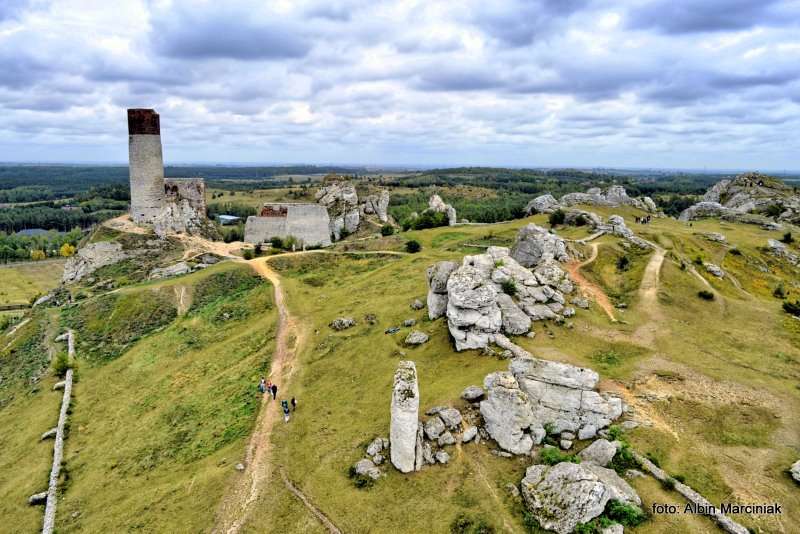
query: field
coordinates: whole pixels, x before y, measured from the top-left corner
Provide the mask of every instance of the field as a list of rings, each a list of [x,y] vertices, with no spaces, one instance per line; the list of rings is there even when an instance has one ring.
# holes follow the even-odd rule
[[[29,304],[32,298],[45,293],[59,284],[63,270],[65,260],[49,260],[40,262],[19,264],[10,264],[0,265],[0,306],[11,304]]]
[[[800,327],[780,311],[778,299],[744,294],[728,280],[708,280],[718,297],[709,303],[696,295],[706,284],[680,265],[686,242],[712,257],[717,245],[694,235],[701,231],[721,231],[748,257],[763,257],[759,247],[776,234],[753,227],[706,222],[691,226],[672,220],[662,219],[635,230],[668,248],[655,306],[640,306],[637,289],[647,255],[635,259],[630,269],[617,273],[615,265],[621,250],[615,240],[603,238],[596,276],[588,265],[589,274],[612,295],[616,290],[630,297],[627,309],[617,311],[622,321],[612,324],[598,308],[579,313],[570,326],[536,325],[537,338],[515,340],[538,356],[594,368],[602,375],[602,388],[622,392],[639,418],[649,423],[627,435],[635,449],[652,454],[669,473],[680,476],[714,502],[782,502],[783,516],[734,517],[749,527],[787,532],[800,521],[800,495],[784,470],[797,458],[800,429],[794,416],[800,409]],[[506,368],[507,363],[472,351],[455,353],[442,320],[430,322],[423,311],[412,311],[410,301],[426,294],[425,268],[434,262],[480,251],[469,245],[510,242],[519,226],[531,220],[543,224],[544,215],[527,220],[486,226],[463,226],[402,234],[420,240],[424,249],[416,255],[331,259],[326,255],[271,260],[284,276],[290,307],[315,333],[301,349],[297,388],[301,409],[293,420],[274,433],[277,461],[297,484],[345,532],[390,532],[402,523],[404,531],[445,532],[460,513],[482,518],[499,531],[526,532],[520,502],[508,493],[505,485],[518,483],[528,462],[495,457],[485,446],[458,446],[448,467],[430,467],[415,475],[402,475],[389,468],[387,477],[368,489],[356,489],[346,474],[372,437],[387,435],[392,376],[399,359],[414,359],[420,376],[421,410],[442,404],[465,408],[458,395],[466,385],[480,384],[487,373]],[[285,491],[266,493],[249,527],[255,532],[263,522],[278,521],[290,532],[323,532],[313,518]],[[716,528],[704,517],[656,516],[632,532],[713,532]],[[402,342],[409,328],[388,336],[383,330],[412,317],[432,339],[417,349],[405,347]],[[632,481],[648,507],[651,502],[683,502],[647,478]],[[357,327],[334,333],[326,324],[340,315],[356,318]],[[377,316],[375,325],[365,320],[368,313]],[[385,506],[390,500],[403,506]]]

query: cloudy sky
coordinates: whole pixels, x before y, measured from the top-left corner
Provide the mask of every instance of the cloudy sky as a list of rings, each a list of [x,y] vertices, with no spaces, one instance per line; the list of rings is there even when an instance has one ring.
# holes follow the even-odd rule
[[[126,162],[127,154],[126,107],[153,107],[160,113],[166,162],[346,163],[420,165],[597,166],[784,169],[800,169],[800,0],[403,0],[387,2],[379,0],[213,0],[0,0],[0,161]]]

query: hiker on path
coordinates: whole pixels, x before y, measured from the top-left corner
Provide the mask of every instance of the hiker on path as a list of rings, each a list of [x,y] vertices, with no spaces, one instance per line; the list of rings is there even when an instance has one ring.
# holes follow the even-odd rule
[[[267,384],[265,378],[262,376],[259,383],[258,388],[259,392],[262,394],[266,393],[267,389]]]
[[[276,398],[278,388],[276,384],[272,384],[271,386],[271,390],[274,401]]]
[[[289,420],[289,405],[288,401],[282,399],[281,404],[284,415],[284,420],[287,424]]]
[[[297,401],[295,397],[292,397],[291,401],[292,411],[296,411]]]
[[[268,396],[271,394],[272,387],[272,383],[271,380],[266,382],[266,392]]]

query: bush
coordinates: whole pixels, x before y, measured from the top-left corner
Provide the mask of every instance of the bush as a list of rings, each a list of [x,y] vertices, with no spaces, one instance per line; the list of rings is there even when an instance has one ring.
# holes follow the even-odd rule
[[[773,291],[773,296],[776,298],[780,299],[784,299],[786,296],[786,294],[784,286],[782,282],[780,282],[775,288]]]
[[[624,432],[623,428],[619,425],[611,425],[608,429],[609,440],[613,441],[616,440],[622,440],[623,438]]]
[[[741,251],[737,248],[733,248],[729,250],[729,252],[730,254],[736,256],[740,256],[742,255]]]
[[[553,465],[564,462],[576,463],[580,463],[580,457],[566,453],[554,447],[543,448],[540,454],[540,459],[544,464]]]
[[[800,317],[800,300],[795,300],[793,303],[787,300],[783,304],[783,309],[785,312],[797,317]]]
[[[683,484],[687,483],[686,482],[686,479],[684,475],[678,474],[677,474],[673,476],[674,480]]]
[[[714,300],[714,295],[712,292],[705,290],[700,290],[698,293],[698,297],[702,298],[701,299],[709,301]]]
[[[450,530],[451,534],[493,534],[495,530],[484,518],[480,517],[475,518],[467,515],[462,512],[451,521]]]
[[[406,242],[405,247],[406,252],[411,253],[416,253],[420,251],[422,247],[421,248],[421,244],[417,241],[415,240],[411,240]]]
[[[368,476],[356,474],[355,466],[350,466],[348,472],[348,476],[352,481],[355,487],[361,489],[368,489],[374,485],[374,480]]]
[[[564,224],[566,215],[561,209],[557,209],[557,210],[550,214],[548,218],[548,221],[551,227],[553,227]]]
[[[783,208],[780,205],[774,204],[768,207],[765,211],[765,215],[768,217],[775,218],[779,216],[783,212]]]
[[[667,477],[667,478],[660,481],[662,487],[666,490],[673,490],[675,487],[675,479],[671,477]]]
[[[394,227],[391,225],[387,224],[382,226],[380,232],[382,236],[390,236],[394,234]]]
[[[648,518],[642,510],[635,506],[616,500],[612,500],[607,503],[604,515],[613,521],[617,522],[626,527],[631,527],[636,526],[644,522]]]
[[[617,270],[622,271],[626,271],[629,269],[630,265],[630,261],[628,257],[626,256],[622,256],[617,260],[616,264]]]
[[[68,358],[68,354],[65,352],[60,352],[56,358],[54,365],[53,371],[55,375],[61,378],[64,378],[70,366]]]
[[[419,230],[445,226],[449,225],[449,221],[446,213],[426,210],[422,214],[415,218],[410,220],[404,221],[403,225],[406,230],[406,223],[410,229]]]
[[[645,454],[645,455],[648,460],[653,463],[656,467],[660,467],[660,462],[656,456],[653,453],[649,452]]]
[[[270,239],[270,243],[273,248],[278,249],[283,249],[284,247],[283,241],[280,237],[276,236]]]
[[[506,294],[510,296],[514,296],[517,292],[517,288],[515,282],[511,279],[506,279],[501,284],[502,291]]]
[[[580,227],[587,225],[589,222],[585,215],[581,214],[580,214],[575,218],[574,222],[575,226]]]
[[[247,248],[249,249],[244,249],[243,254],[243,258],[246,260],[252,260],[255,256],[254,250]]]
[[[781,239],[781,243],[782,242],[786,244],[790,244],[794,242],[794,239],[791,232],[786,232]]]
[[[699,255],[698,255],[694,258],[693,263],[696,265],[701,265],[703,264],[703,260],[701,256]]]
[[[628,469],[641,469],[641,464],[634,456],[633,451],[627,443],[624,443],[622,447],[617,452],[610,462],[609,467],[615,471],[620,475],[623,475]]]

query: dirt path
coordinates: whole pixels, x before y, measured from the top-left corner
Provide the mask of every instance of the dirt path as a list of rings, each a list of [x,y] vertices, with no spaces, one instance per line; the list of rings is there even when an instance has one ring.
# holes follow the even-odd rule
[[[265,482],[269,480],[272,467],[270,462],[271,444],[270,436],[271,430],[276,421],[280,420],[280,407],[278,401],[273,401],[268,394],[262,397],[260,415],[247,447],[244,462],[245,468],[240,478],[229,490],[219,507],[215,526],[211,532],[226,533],[238,533],[246,522]],[[271,362],[269,379],[278,384],[282,392],[289,388],[293,367],[292,363],[296,350],[302,343],[302,337],[295,318],[289,312],[285,303],[280,278],[267,264],[262,258],[248,262],[257,273],[271,282],[274,288],[275,302],[279,313],[275,352]],[[297,337],[293,349],[289,348],[288,343],[291,333]]]
[[[666,250],[653,244],[655,251],[651,256],[645,268],[638,292],[638,307],[646,312],[648,317],[647,321],[636,329],[632,336],[633,341],[641,345],[653,347],[664,317],[658,302],[658,291],[660,283],[660,272],[665,258]]]
[[[582,262],[575,261],[571,262],[566,265],[567,270],[573,280],[580,288],[585,295],[592,297],[595,301],[604,311],[612,322],[617,321],[614,315],[614,309],[608,297],[600,287],[586,279],[584,275],[580,272],[581,268],[593,262],[597,258],[598,252],[598,245],[595,243],[590,244],[591,254],[589,258]]]

